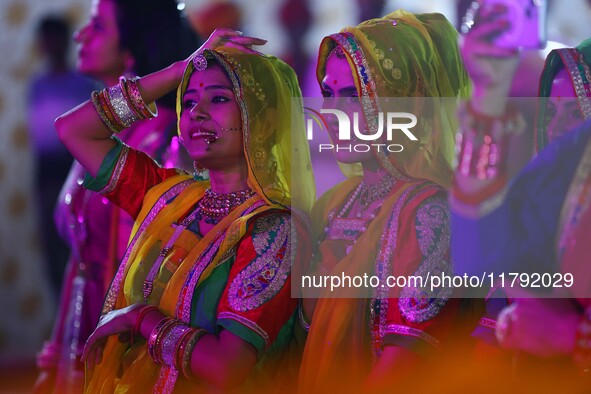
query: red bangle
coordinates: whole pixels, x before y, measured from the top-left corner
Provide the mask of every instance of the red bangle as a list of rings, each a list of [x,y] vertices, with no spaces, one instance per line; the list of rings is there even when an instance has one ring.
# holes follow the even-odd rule
[[[170,317],[165,317],[159,321],[151,332],[150,336],[148,339],[148,353],[152,358],[154,362],[158,364],[162,364],[160,344],[163,336],[165,336],[166,332],[175,325],[178,324],[178,321]]]
[[[493,117],[476,112],[469,101],[461,105],[459,109],[459,114],[461,126],[461,132],[457,138],[456,150],[457,164],[457,172],[464,176],[472,176],[481,180],[492,179],[506,175],[506,166],[505,157],[509,139],[508,135],[522,131],[525,124],[521,115],[514,108],[509,108],[506,114],[501,117]]]
[[[145,317],[149,312],[154,311],[159,311],[158,307],[151,305],[147,305],[143,307],[142,307],[136,318],[134,325],[131,332],[131,340],[133,344],[133,339],[135,335],[140,335],[140,330],[142,322]]]

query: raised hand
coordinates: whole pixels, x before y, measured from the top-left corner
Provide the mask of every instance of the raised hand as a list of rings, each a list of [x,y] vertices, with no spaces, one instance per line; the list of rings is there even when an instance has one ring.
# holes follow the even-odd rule
[[[477,13],[471,29],[461,37],[459,43],[462,56],[466,69],[474,85],[474,97],[508,97],[512,82],[519,60],[519,50],[511,48],[503,48],[495,45],[495,38],[510,28],[510,21],[506,15],[506,7],[499,5],[488,5],[484,4],[477,8]],[[486,108],[483,112],[487,113]]]
[[[267,40],[248,36],[244,36],[242,32],[226,28],[219,28],[214,31],[200,48],[199,48],[185,60],[181,62],[182,66],[180,68],[181,76],[189,61],[193,61],[193,58],[201,54],[206,49],[214,50],[220,47],[228,47],[238,49],[244,52],[252,54],[262,54],[251,47],[254,45],[263,45],[267,43]]]

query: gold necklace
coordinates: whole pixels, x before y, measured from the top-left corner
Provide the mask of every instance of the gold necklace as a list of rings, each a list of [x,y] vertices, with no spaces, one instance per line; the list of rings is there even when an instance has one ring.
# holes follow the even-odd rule
[[[199,220],[203,220],[209,224],[217,224],[234,209],[256,194],[255,191],[249,188],[231,193],[217,193],[211,190],[211,188],[207,188],[204,195],[198,204],[196,219]]]

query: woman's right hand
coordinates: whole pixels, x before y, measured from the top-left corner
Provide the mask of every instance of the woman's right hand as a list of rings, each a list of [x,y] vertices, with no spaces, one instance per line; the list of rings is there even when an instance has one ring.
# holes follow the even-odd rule
[[[519,60],[519,53],[518,49],[498,47],[495,43],[495,39],[512,25],[506,14],[507,10],[505,6],[498,4],[493,5],[481,4],[477,12],[473,26],[467,33],[460,37],[460,48],[465,67],[473,83],[474,90],[473,97],[474,108],[479,112],[492,115],[499,115],[496,108],[480,108],[479,102],[486,102],[485,106],[490,103],[492,99],[497,99],[507,97],[511,88],[512,82]],[[504,111],[504,104],[500,111]]]
[[[96,328],[87,340],[81,359],[84,363],[85,361],[91,369],[102,361],[103,351],[104,347],[109,336],[123,334],[128,335],[134,327],[134,324],[140,311],[145,305],[141,304],[133,304],[125,308],[114,310],[104,315],[100,318]]]
[[[206,49],[214,50],[220,47],[228,47],[238,49],[247,53],[256,54],[262,54],[251,47],[254,45],[263,45],[267,43],[267,40],[248,36],[244,36],[242,32],[236,30],[225,28],[218,28],[210,35],[203,45],[187,58],[179,63],[179,69],[181,77],[189,61]]]

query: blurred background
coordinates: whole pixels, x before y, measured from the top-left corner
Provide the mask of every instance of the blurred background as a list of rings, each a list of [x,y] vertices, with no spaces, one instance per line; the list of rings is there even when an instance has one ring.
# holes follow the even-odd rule
[[[0,393],[29,392],[36,376],[35,355],[50,334],[55,312],[61,277],[68,253],[50,231],[53,207],[71,160],[58,141],[53,130],[53,118],[86,99],[95,85],[75,72],[76,47],[71,36],[87,19],[92,0],[0,0],[0,312]],[[441,12],[457,26],[470,1],[458,0],[189,0],[178,4],[192,26],[203,40],[217,27],[236,27],[246,34],[269,39],[263,51],[281,57],[297,70],[304,96],[320,96],[314,74],[317,47],[323,37],[344,27],[401,8],[414,12]],[[549,40],[572,47],[591,35],[591,0],[563,0],[549,3]],[[538,78],[546,52],[524,54],[524,78],[520,79],[519,96],[536,95]],[[315,161],[316,176],[322,177],[325,169],[335,164]]]

